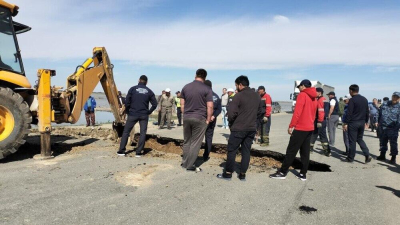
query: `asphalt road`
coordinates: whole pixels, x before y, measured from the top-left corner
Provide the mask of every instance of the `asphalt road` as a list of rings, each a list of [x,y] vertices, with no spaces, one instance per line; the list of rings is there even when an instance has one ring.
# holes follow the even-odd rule
[[[58,137],[52,140],[61,142],[53,148],[64,149],[54,159],[45,161],[34,160],[28,155],[20,153],[8,160],[0,162],[0,224],[399,224],[400,218],[398,211],[400,204],[400,167],[374,160],[368,165],[364,165],[364,157],[358,153],[355,162],[351,164],[342,162],[338,151],[343,149],[341,130],[338,130],[336,151],[328,158],[317,152],[312,154],[310,159],[331,165],[332,172],[309,172],[307,181],[303,182],[295,178],[294,174],[290,173],[285,181],[268,179],[268,174],[275,171],[257,172],[249,172],[246,183],[235,178],[230,181],[215,179],[216,174],[222,171],[222,167],[212,160],[203,164],[201,173],[186,172],[180,168],[179,156],[134,158],[115,156],[116,147],[111,141],[95,140],[85,137],[75,139]],[[267,148],[255,147],[284,153],[288,142],[286,130],[291,114],[273,115],[271,145]],[[171,131],[152,128],[148,132],[175,138],[182,138],[182,128],[175,128]],[[378,155],[378,142],[373,133],[367,132],[365,139],[373,155]],[[222,143],[226,142],[227,131],[216,127],[215,141]],[[35,142],[34,137],[29,140]]]

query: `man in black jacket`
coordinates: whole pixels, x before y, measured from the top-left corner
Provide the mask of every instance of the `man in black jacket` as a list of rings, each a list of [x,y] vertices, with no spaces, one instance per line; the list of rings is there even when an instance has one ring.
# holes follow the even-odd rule
[[[153,92],[146,86],[148,79],[146,75],[142,75],[139,80],[139,84],[130,88],[126,97],[126,101],[125,106],[128,114],[128,118],[123,132],[119,149],[120,150],[116,153],[121,156],[124,156],[129,136],[131,131],[137,122],[139,122],[140,128],[140,135],[139,142],[136,149],[136,157],[141,157],[143,148],[145,144],[149,115],[156,109],[157,105],[157,101]],[[149,110],[149,103],[151,103],[151,107]]]
[[[256,124],[257,118],[261,117],[264,113],[261,98],[258,93],[252,91],[249,87],[249,81],[247,77],[242,75],[238,77],[235,81],[236,88],[239,92],[235,96],[229,106],[228,115],[228,119],[230,126],[231,134],[228,143],[228,147],[227,160],[225,170],[222,174],[217,175],[218,178],[226,179],[230,180],[235,169],[235,160],[237,151],[241,146],[241,154],[242,158],[241,163],[241,170],[239,176],[239,180],[245,180],[247,170],[249,166],[251,145],[252,145],[256,132]]]
[[[367,126],[368,128],[369,114],[368,100],[364,97],[358,94],[359,92],[359,85],[354,84],[349,87],[349,92],[352,97],[349,102],[348,105],[346,120],[347,122],[343,127],[344,131],[348,130],[349,140],[349,151],[348,155],[346,159],[347,162],[353,162],[355,157],[356,151],[356,143],[358,143],[365,156],[365,163],[369,163],[372,159],[369,153],[369,150],[363,139],[364,131]]]

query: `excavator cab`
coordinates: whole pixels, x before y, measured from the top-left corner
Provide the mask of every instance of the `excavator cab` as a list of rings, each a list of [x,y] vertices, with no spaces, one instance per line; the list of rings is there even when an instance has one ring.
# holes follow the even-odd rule
[[[12,14],[10,9],[0,6],[0,69],[10,72],[15,73],[22,75],[25,75],[24,69],[19,48],[17,40],[16,34],[25,32],[30,30],[32,28],[19,23],[13,22],[12,18]]]
[[[0,0],[0,86],[7,87],[12,89],[17,88],[31,88],[30,82],[28,80],[25,76],[25,73],[16,34],[17,35],[28,31],[32,29],[30,27],[13,21],[13,16],[16,16],[18,13],[18,7]]]

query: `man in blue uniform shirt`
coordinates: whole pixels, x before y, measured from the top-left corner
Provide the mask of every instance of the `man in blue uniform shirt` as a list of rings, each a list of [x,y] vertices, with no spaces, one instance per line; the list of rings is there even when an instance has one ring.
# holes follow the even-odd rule
[[[136,149],[136,157],[141,157],[142,153],[145,143],[146,139],[147,127],[150,114],[156,109],[157,105],[157,101],[153,92],[146,86],[148,81],[148,76],[142,75],[139,80],[138,85],[130,88],[126,97],[126,102],[125,104],[128,115],[128,117],[122,136],[120,145],[119,150],[117,154],[124,157],[125,153],[126,147],[130,133],[134,126],[139,122],[140,128],[140,135],[139,142]],[[151,103],[151,107],[149,110],[149,103]]]
[[[380,136],[380,156],[376,159],[381,160],[387,160],[385,155],[388,148],[388,142],[390,142],[390,151],[391,151],[390,155],[392,156],[390,162],[392,164],[396,164],[396,157],[398,153],[398,140],[400,125],[400,105],[399,101],[400,97],[400,92],[395,92],[392,96],[392,101],[388,101],[383,104],[380,109],[376,119],[379,122],[375,125],[380,126],[382,132]]]
[[[212,142],[217,119],[221,112],[222,111],[221,100],[218,95],[214,92],[213,93],[213,116],[212,114],[211,120],[207,127],[205,135],[205,148],[203,156],[203,159],[205,162],[209,160],[209,155],[211,151],[212,147]],[[203,83],[211,88],[212,88],[212,82],[209,80],[207,80]]]

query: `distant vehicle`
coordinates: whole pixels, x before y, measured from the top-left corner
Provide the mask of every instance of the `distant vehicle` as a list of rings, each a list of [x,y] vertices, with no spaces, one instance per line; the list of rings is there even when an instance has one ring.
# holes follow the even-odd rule
[[[327,85],[324,84],[319,81],[311,81],[312,87],[321,87],[324,91],[324,96],[327,100],[328,99],[330,98],[326,95],[330,92],[335,90],[335,88],[331,86]],[[296,87],[302,82],[300,81],[295,81],[294,86],[294,91],[291,95],[290,93],[290,98],[293,102],[292,103],[292,112],[294,112],[295,104],[296,106],[296,101],[297,97],[300,92],[300,90]]]
[[[281,105],[277,102],[272,102],[272,113],[280,113],[281,111]]]

